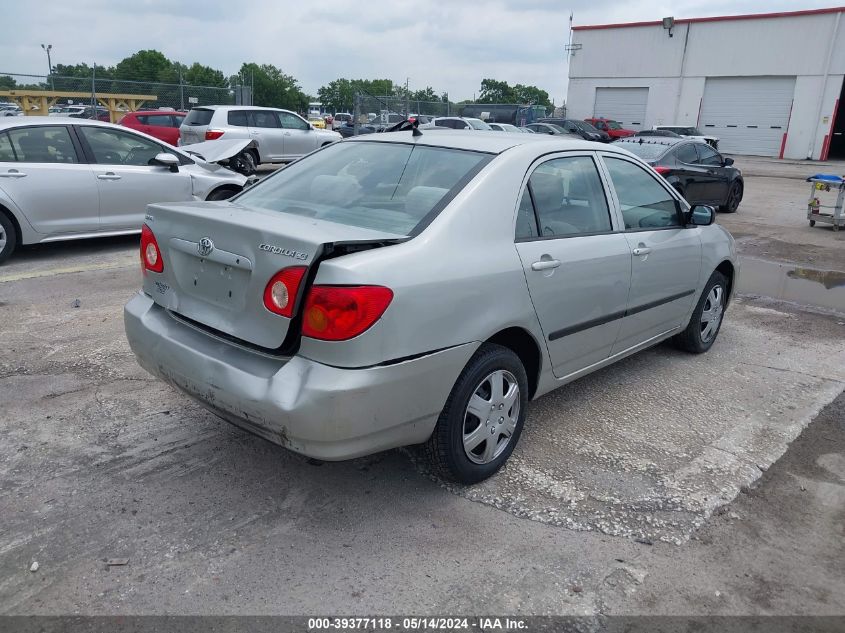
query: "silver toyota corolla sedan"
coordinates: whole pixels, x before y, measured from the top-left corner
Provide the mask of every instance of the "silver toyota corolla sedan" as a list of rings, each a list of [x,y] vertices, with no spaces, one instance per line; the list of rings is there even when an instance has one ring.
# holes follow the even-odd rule
[[[174,148],[150,136],[108,123],[64,117],[15,117],[0,119],[0,263],[10,256],[17,245],[63,240],[136,233],[140,231],[147,204],[159,201],[183,201],[227,198],[240,191],[248,179],[211,161],[218,158],[207,153],[205,144],[193,147],[208,154],[202,156]],[[245,141],[231,145],[229,154],[240,152],[249,142]]]
[[[294,451],[323,460],[348,459],[404,445],[420,444],[444,475],[464,483],[479,482],[499,469],[517,445],[530,399],[670,337],[690,353],[706,352],[714,343],[736,279],[737,263],[733,238],[714,221],[712,207],[691,207],[655,172],[624,149],[559,136],[427,130],[368,135],[337,143],[311,154],[226,202],[150,205],[142,234],[143,289],[125,306],[125,333],[142,367],[192,396],[220,417]]]

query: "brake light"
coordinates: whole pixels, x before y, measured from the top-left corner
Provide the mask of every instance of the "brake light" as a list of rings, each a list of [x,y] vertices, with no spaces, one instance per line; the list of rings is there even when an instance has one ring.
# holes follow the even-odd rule
[[[145,275],[147,270],[158,273],[163,272],[163,261],[157,241],[151,229],[145,224],[142,225],[140,252],[142,271]]]
[[[303,314],[302,335],[317,339],[333,341],[346,340],[355,337],[370,328],[383,314],[392,300],[394,294],[389,288],[378,286],[313,286],[307,297]]]
[[[218,130],[212,130],[210,129],[205,131],[205,140],[215,140],[220,138],[224,133],[224,131]]]
[[[263,300],[266,308],[272,312],[291,319],[298,290],[307,268],[303,266],[284,268],[276,273],[269,281],[265,288]]]
[[[671,168],[659,166],[653,168],[655,171],[662,176],[665,176],[671,172]]]

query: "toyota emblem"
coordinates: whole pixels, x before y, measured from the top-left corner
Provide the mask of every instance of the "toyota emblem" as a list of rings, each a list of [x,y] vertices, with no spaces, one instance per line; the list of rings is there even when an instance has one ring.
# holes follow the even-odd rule
[[[199,242],[197,248],[199,255],[204,256],[208,256],[214,249],[214,244],[212,240],[207,237],[203,237]]]

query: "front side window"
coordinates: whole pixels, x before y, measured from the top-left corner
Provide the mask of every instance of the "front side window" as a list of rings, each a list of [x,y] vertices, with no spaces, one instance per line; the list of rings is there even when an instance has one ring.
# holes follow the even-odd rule
[[[714,150],[708,145],[701,143],[696,145],[696,148],[698,152],[700,164],[714,166],[723,166],[723,160],[720,154]]]
[[[529,182],[539,224],[539,235],[543,237],[564,237],[612,231],[609,209],[600,178],[593,159],[587,156],[577,156],[550,160],[537,167],[530,177]]]
[[[626,229],[632,230],[680,227],[677,202],[666,189],[660,185],[654,177],[641,167],[635,164],[615,157],[605,156],[604,160],[610,174],[613,185],[618,197]]]
[[[291,113],[284,112],[280,112],[279,117],[281,121],[281,126],[286,129],[298,129],[303,130],[308,129],[309,125],[299,117]]]
[[[399,236],[411,235],[443,200],[455,195],[479,168],[489,160],[489,155],[483,153],[397,143],[353,142],[332,145],[300,160],[250,188],[238,197],[239,204],[390,233]]]
[[[609,128],[613,130],[617,130],[622,129],[620,124],[616,121],[608,121],[607,124]]]
[[[126,132],[105,127],[80,126],[79,129],[86,140],[94,156],[95,163],[99,164],[144,166],[151,165],[154,157],[158,154],[166,151],[162,146],[148,139]]]
[[[67,128],[60,126],[43,126],[37,127],[10,129],[8,133],[13,149],[18,161],[32,163],[78,163],[78,158]]]

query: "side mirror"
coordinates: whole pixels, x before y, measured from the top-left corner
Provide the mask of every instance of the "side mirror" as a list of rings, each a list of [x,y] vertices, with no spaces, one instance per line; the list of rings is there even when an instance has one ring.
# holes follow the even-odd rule
[[[161,152],[152,159],[152,164],[170,168],[170,172],[178,172],[179,160],[175,155],[165,152]]]
[[[713,206],[697,204],[693,206],[689,212],[688,223],[696,226],[710,226],[715,220],[716,212]]]
[[[729,157],[725,157],[723,160],[723,166],[727,167],[733,165],[735,161],[734,160],[734,159]]]

